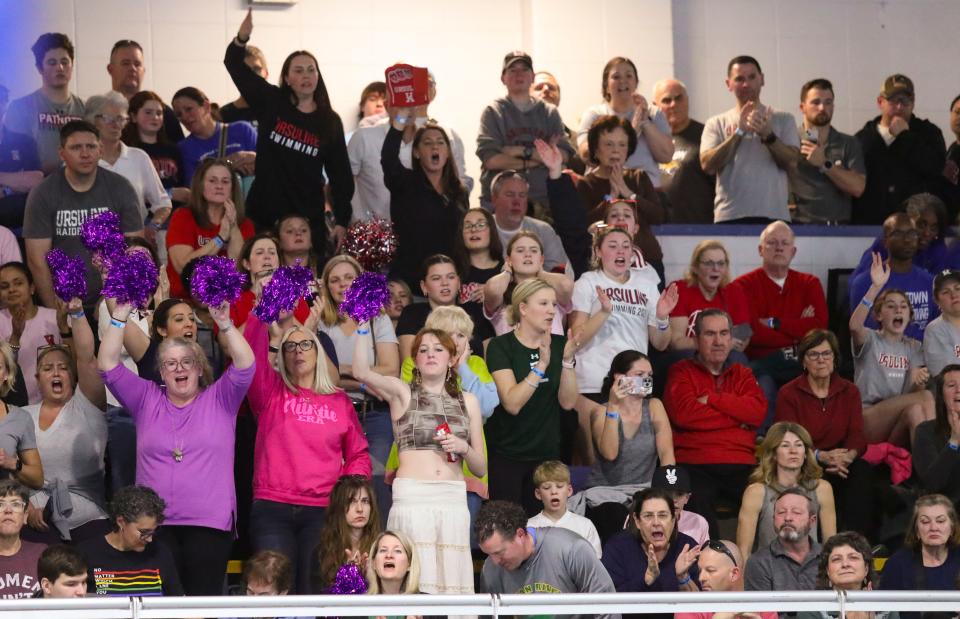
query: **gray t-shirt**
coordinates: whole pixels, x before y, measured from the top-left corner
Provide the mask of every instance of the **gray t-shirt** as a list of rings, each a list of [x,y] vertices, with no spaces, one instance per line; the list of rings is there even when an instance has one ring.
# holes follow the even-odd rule
[[[91,263],[90,254],[81,241],[80,228],[87,218],[108,210],[116,212],[120,218],[121,231],[126,234],[143,230],[143,221],[140,217],[139,202],[133,186],[122,176],[108,170],[98,168],[93,186],[86,192],[76,192],[67,181],[63,168],[55,171],[32,190],[28,196],[24,218],[23,235],[24,239],[52,239],[52,248],[59,248],[69,255],[78,256],[85,260],[88,294],[85,304],[90,306],[96,301],[102,285],[100,275]]]
[[[794,221],[801,223],[810,223],[819,224],[831,222],[849,223],[851,217],[852,197],[841,191],[824,173],[801,157],[796,173],[790,176],[790,190],[796,205]],[[860,141],[853,136],[842,133],[831,127],[824,147],[826,160],[843,168],[866,175],[866,170]],[[798,132],[799,138],[804,136]]]
[[[522,220],[520,229],[511,231],[504,230],[497,226],[497,232],[506,256],[506,250],[509,242],[516,233],[522,230],[536,233],[540,239],[544,249],[544,270],[553,271],[558,268],[562,270],[568,264],[569,259],[563,247],[563,243],[552,226],[543,221],[526,216]]]
[[[482,583],[485,591],[489,593],[525,594],[546,593],[614,593],[615,589],[611,579],[589,542],[573,531],[556,527],[527,529],[534,538],[535,547],[532,555],[515,570],[507,570],[496,565],[488,558],[482,568]],[[619,619],[620,615],[569,615],[574,619],[581,617],[604,617],[610,619]]]
[[[88,400],[78,387],[73,396],[63,407],[51,425],[45,431],[39,428],[39,415],[41,404],[30,405],[24,409],[33,419],[43,468],[45,488],[51,486],[58,480],[68,484],[73,509],[68,518],[69,529],[74,529],[92,520],[105,518],[104,457],[107,440],[107,424],[105,414]],[[46,489],[34,491],[30,501],[37,507],[44,507],[51,496]]]
[[[334,346],[337,355],[337,359],[340,364],[352,365],[355,343],[357,336],[356,332],[350,335],[345,335],[339,324],[328,326],[321,321],[318,326],[318,330],[328,335]],[[372,337],[370,346],[367,352],[367,359],[371,366],[375,365],[376,358],[374,345],[382,343],[398,343],[394,328],[388,316],[382,313],[371,320]],[[360,392],[349,392],[352,397],[364,397]]]
[[[638,134],[636,149],[628,158],[624,165],[625,168],[644,170],[655,187],[660,187],[660,171],[659,164],[653,157],[646,140],[642,134]],[[616,114],[609,103],[605,102],[585,110],[581,118],[581,124],[577,134],[579,145],[586,143],[589,131],[595,121],[602,116],[613,115],[632,123],[633,110],[620,114]],[[671,129],[665,115],[659,108],[650,107],[650,120],[660,132],[667,136],[671,135]]]
[[[749,217],[762,217],[791,221],[788,206],[788,184],[787,173],[778,167],[769,150],[757,134],[749,134],[741,140],[731,161],[718,172],[716,179],[716,195],[714,205],[714,222],[721,222]],[[733,108],[707,120],[701,140],[701,153],[718,146],[737,130],[739,122],[739,112],[737,108]],[[785,112],[775,112],[772,119],[773,130],[780,141],[789,146],[799,147],[799,140],[793,115]]]
[[[4,119],[4,125],[13,131],[31,136],[36,143],[44,173],[49,173],[61,165],[59,154],[61,128],[72,120],[81,120],[84,115],[84,104],[76,95],[71,95],[66,103],[58,104],[49,100],[39,90],[11,102]]]
[[[769,546],[761,548],[747,560],[744,576],[744,590],[749,591],[782,591],[815,590],[821,544],[811,539],[809,552],[800,564],[786,553],[779,539],[775,539]]]
[[[960,330],[948,322],[942,315],[928,323],[924,331],[922,349],[925,362],[931,377],[938,375],[946,365],[960,363]]]
[[[33,420],[27,412],[20,408],[7,405],[7,413],[0,422],[0,447],[8,456],[15,455],[27,450],[37,448],[37,443]],[[14,477],[14,472],[3,469],[0,473],[0,478]]]
[[[910,381],[910,369],[922,365],[921,344],[917,340],[907,337],[898,342],[892,342],[886,339],[877,331],[872,329],[867,331],[867,335],[863,345],[859,350],[854,349],[855,384],[859,389],[864,407],[909,391],[911,386]]]
[[[538,99],[527,111],[521,111],[507,98],[499,98],[485,108],[481,117],[476,153],[482,162],[499,153],[504,146],[532,146],[536,138],[548,141],[555,136],[561,136],[557,146],[571,156],[575,153],[567,139],[563,124],[557,108]],[[539,165],[527,170],[525,176],[529,184],[529,197],[532,201],[547,204],[546,182],[548,174],[546,167]],[[482,200],[490,201],[490,182],[501,170],[489,170],[484,168],[481,175]]]

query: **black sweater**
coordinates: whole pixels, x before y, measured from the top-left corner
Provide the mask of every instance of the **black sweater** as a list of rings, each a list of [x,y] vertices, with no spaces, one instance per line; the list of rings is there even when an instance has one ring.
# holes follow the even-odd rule
[[[960,452],[950,449],[944,440],[936,436],[936,420],[929,420],[917,425],[912,452],[914,473],[919,480],[921,488],[926,492],[946,495],[955,503],[960,502]]]
[[[253,112],[258,122],[256,176],[247,198],[247,215],[261,228],[271,227],[284,213],[293,212],[309,216],[315,229],[324,222],[324,170],[330,182],[334,215],[338,224],[348,226],[352,214],[351,201],[354,189],[354,183],[345,143],[342,122],[334,111],[306,113],[300,111],[281,90],[250,70],[244,62],[244,48],[231,42],[227,47],[224,63],[233,81]]]
[[[865,225],[879,225],[892,213],[902,211],[901,204],[907,197],[925,191],[937,193],[942,188],[940,179],[944,168],[946,147],[941,129],[929,121],[912,116],[909,122],[909,129],[898,136],[888,147],[877,130],[880,116],[866,123],[856,136],[862,144],[866,166],[866,187],[861,197],[854,202],[851,223]]]
[[[381,151],[381,164],[383,169],[385,186],[391,191],[390,212],[397,238],[397,251],[390,269],[390,278],[402,278],[415,292],[420,290],[422,262],[428,257],[435,254],[453,255],[454,239],[458,231],[459,219],[466,209],[466,195],[462,192],[457,196],[444,196],[438,193],[420,170],[411,170],[402,165],[398,157],[403,133],[391,127],[388,132]]]

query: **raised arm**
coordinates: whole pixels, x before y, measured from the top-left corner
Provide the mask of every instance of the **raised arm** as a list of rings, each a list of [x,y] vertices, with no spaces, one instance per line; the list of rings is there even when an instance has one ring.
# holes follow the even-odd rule
[[[357,326],[355,339],[352,372],[354,379],[360,383],[368,385],[374,391],[378,393],[390,404],[391,413],[395,410],[405,410],[411,396],[410,388],[398,377],[391,375],[382,375],[370,367],[367,357],[370,344],[370,330],[372,326],[370,322],[365,322]]]
[[[655,310],[655,317],[657,321],[658,325],[648,325],[648,335],[649,343],[656,349],[660,351],[666,350],[670,343],[671,339],[671,331],[670,314],[677,305],[679,298],[679,293],[677,283],[673,282],[659,297]],[[660,328],[661,325],[666,325],[665,329]]]
[[[591,428],[597,453],[605,460],[609,462],[615,460],[620,451],[619,436],[619,426],[623,403],[628,394],[626,386],[617,381],[611,385],[607,406],[595,404],[590,409]]]
[[[109,327],[104,333],[101,339],[98,357],[98,366],[101,372],[108,372],[120,364],[121,350],[124,344],[124,338],[128,319],[132,309],[129,304],[117,304],[114,299],[107,299],[106,303],[110,317]]]
[[[383,169],[384,184],[391,192],[400,191],[404,188],[405,179],[413,173],[402,164],[399,157],[400,150],[405,128],[414,121],[411,108],[401,108],[392,111],[390,119],[391,127],[388,131],[381,150],[381,165]]]
[[[866,339],[868,330],[865,323],[872,308],[874,301],[888,281],[890,276],[890,268],[884,263],[879,253],[873,252],[870,270],[871,285],[868,289],[851,314],[849,324],[855,353],[859,352]]]
[[[82,308],[82,301],[78,298],[73,298],[67,306],[61,306],[60,311],[66,311],[73,336],[73,348],[76,359],[78,375],[78,387],[89,401],[100,409],[106,409],[106,393],[103,381],[98,369],[95,354],[95,341],[93,332]]]
[[[589,262],[592,249],[592,239],[587,231],[586,210],[570,176],[562,174],[563,158],[559,148],[542,140],[535,140],[534,145],[540,158],[548,170],[547,188],[549,201],[554,217],[554,227],[567,255],[576,277],[589,269]]]
[[[209,307],[211,316],[219,328],[219,340],[225,351],[233,361],[233,365],[238,369],[246,369],[254,364],[254,354],[249,344],[242,334],[234,325],[230,317],[229,304],[225,301],[218,307]]]
[[[263,78],[248,67],[244,62],[246,45],[249,41],[253,28],[252,9],[249,9],[238,30],[236,37],[228,44],[223,61],[232,80],[246,102],[255,112],[278,88],[270,84]]]

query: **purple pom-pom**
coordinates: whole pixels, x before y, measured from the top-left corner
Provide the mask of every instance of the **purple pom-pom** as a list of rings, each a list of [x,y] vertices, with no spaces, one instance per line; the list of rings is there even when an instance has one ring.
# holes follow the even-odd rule
[[[268,284],[264,287],[257,305],[253,310],[258,319],[265,324],[269,324],[278,320],[281,313],[292,311],[300,299],[305,297],[309,291],[309,282],[313,279],[313,275],[309,268],[301,266],[282,266],[274,272]]]
[[[80,233],[82,242],[91,253],[99,255],[103,259],[109,262],[119,257],[125,251],[126,243],[120,228],[120,220],[117,213],[107,210],[86,219],[82,225]]]
[[[68,304],[73,298],[85,299],[87,292],[87,284],[84,263],[81,258],[67,255],[61,249],[52,249],[46,255],[46,261],[50,269],[55,293],[62,300]]]
[[[237,271],[233,260],[220,256],[206,256],[198,261],[190,280],[192,297],[209,307],[218,307],[225,301],[232,304],[239,298],[247,281],[247,275]]]
[[[131,305],[136,308],[145,308],[158,287],[158,269],[149,255],[141,250],[117,255],[112,261],[102,292],[104,297],[116,299],[118,303]]]
[[[366,271],[358,276],[344,294],[344,298],[339,307],[340,313],[348,315],[359,324],[372,319],[379,314],[390,298],[388,283],[385,276],[377,272]]]
[[[368,586],[357,564],[351,562],[343,565],[339,568],[333,584],[328,588],[327,593],[339,595],[348,594],[366,594]]]

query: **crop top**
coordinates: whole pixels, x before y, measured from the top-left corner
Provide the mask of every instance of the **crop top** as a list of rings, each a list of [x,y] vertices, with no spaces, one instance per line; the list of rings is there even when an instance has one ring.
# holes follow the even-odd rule
[[[440,394],[426,393],[419,389],[412,389],[410,404],[404,415],[393,423],[394,435],[399,451],[414,450],[431,450],[442,452],[441,446],[435,439],[437,427],[444,422],[448,424],[452,433],[469,442],[470,438],[470,422],[465,410],[462,394],[455,398],[444,392]]]

